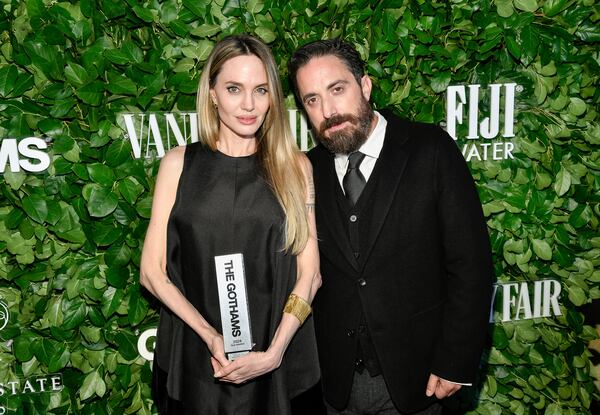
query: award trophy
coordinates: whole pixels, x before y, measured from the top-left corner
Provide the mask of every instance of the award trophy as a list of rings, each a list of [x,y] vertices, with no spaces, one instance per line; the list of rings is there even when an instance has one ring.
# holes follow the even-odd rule
[[[233,360],[248,353],[253,348],[245,277],[243,253],[215,256],[216,271],[224,347],[225,355],[229,360]]]

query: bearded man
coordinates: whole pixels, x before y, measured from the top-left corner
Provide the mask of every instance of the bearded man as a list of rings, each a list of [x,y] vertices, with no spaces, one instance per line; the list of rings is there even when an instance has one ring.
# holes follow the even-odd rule
[[[355,49],[342,40],[326,40],[307,44],[295,52],[287,66],[297,99],[302,105],[320,144],[308,153],[314,170],[318,235],[321,263],[322,286],[313,303],[324,395],[329,414],[441,414],[440,400],[474,382],[486,336],[493,276],[489,237],[474,183],[464,159],[452,139],[437,126],[405,121],[388,112],[373,112],[369,102],[373,82],[364,71],[364,63]]]

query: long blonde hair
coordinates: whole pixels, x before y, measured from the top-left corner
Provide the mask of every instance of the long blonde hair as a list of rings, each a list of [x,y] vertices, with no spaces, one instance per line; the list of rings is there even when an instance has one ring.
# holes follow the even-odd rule
[[[296,254],[300,253],[308,240],[309,232],[306,203],[307,191],[306,181],[300,163],[301,154],[291,133],[278,72],[274,59],[268,47],[257,39],[247,35],[234,35],[225,38],[216,44],[205,65],[200,79],[197,97],[197,108],[200,140],[213,151],[216,151],[220,124],[217,110],[210,99],[210,89],[214,87],[217,78],[225,62],[235,57],[245,55],[255,55],[263,62],[267,75],[270,104],[268,112],[262,125],[256,133],[258,163],[266,180],[271,187],[285,214],[285,238],[284,249]]]

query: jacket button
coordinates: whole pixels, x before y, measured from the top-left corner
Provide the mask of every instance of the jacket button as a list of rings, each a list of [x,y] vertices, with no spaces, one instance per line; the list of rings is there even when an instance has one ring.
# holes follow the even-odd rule
[[[357,221],[358,217],[355,215],[351,215],[349,218],[350,222],[354,223],[355,222]]]
[[[363,287],[367,284],[365,279],[361,278],[358,281],[359,286]]]
[[[349,337],[353,337],[355,333],[356,332],[352,329],[348,329],[350,330],[347,330],[347,336]]]

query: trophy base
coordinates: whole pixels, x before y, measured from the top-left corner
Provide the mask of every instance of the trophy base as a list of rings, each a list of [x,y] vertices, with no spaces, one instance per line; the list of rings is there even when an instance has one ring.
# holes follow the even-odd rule
[[[226,353],[226,356],[228,360],[233,361],[240,357],[241,357],[249,353],[251,351],[249,350],[245,351],[241,351]]]

